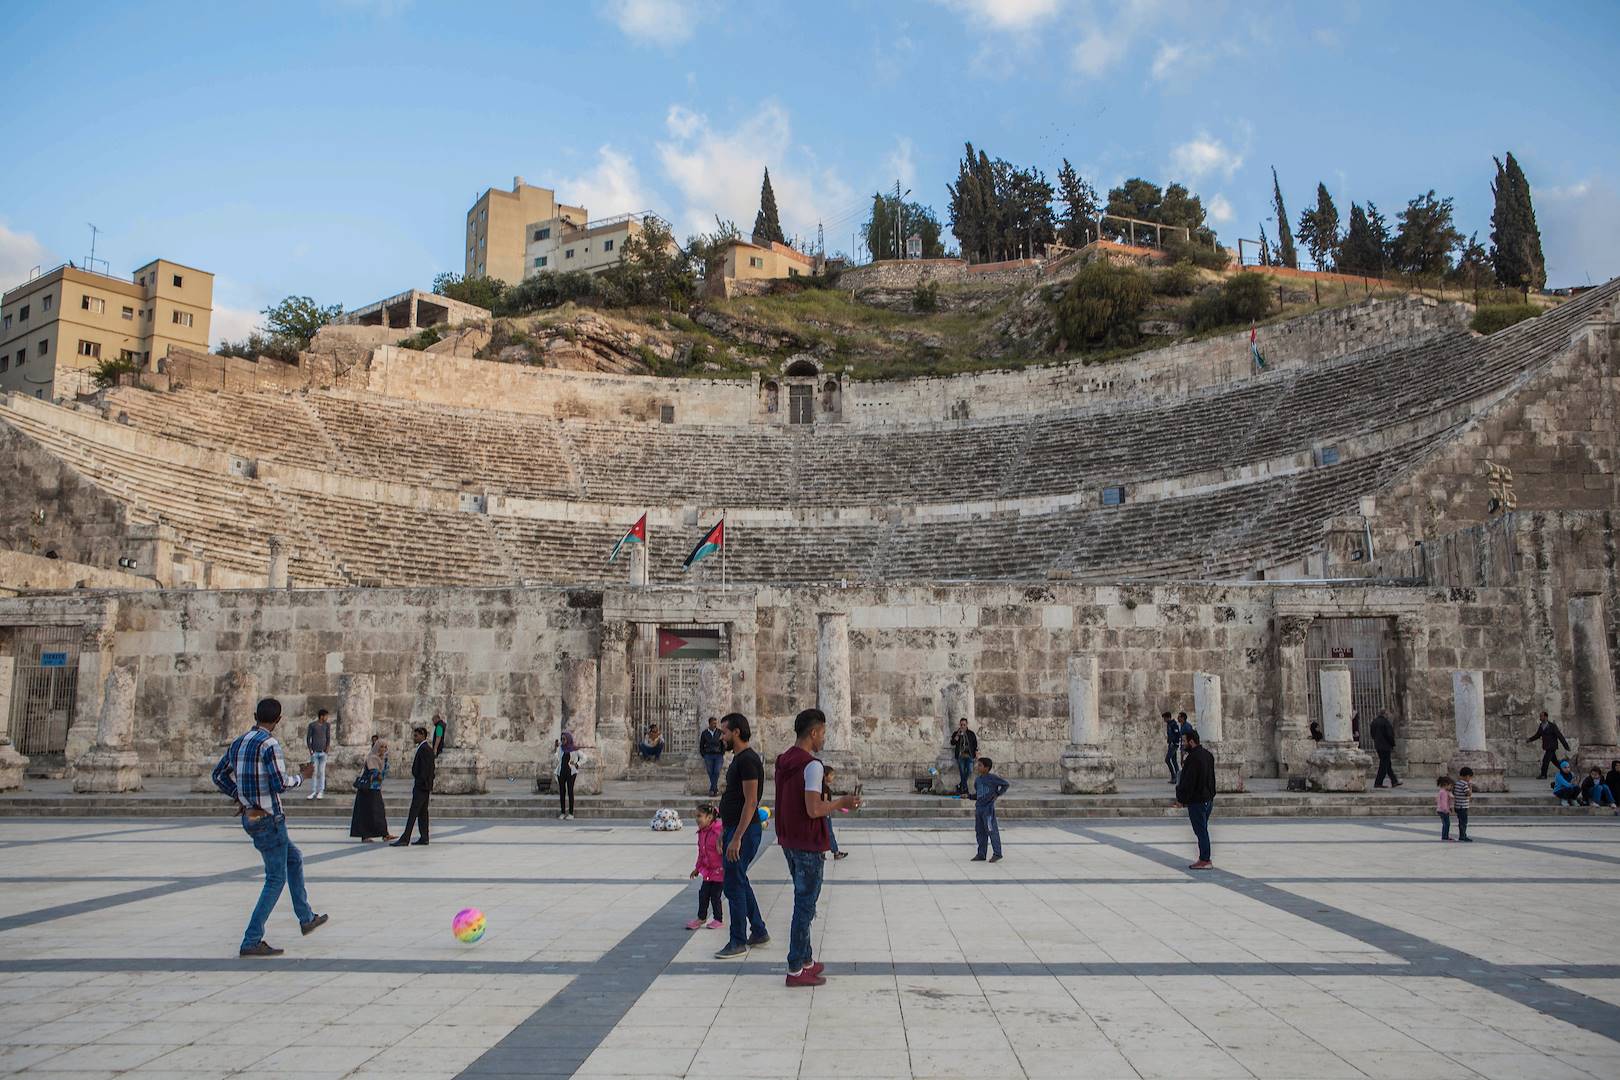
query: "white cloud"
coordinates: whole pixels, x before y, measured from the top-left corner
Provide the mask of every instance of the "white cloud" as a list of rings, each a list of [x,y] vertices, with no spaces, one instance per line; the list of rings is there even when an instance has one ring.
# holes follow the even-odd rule
[[[639,172],[630,156],[616,149],[609,143],[598,148],[598,160],[594,168],[576,177],[557,179],[556,186],[559,198],[571,205],[583,205],[594,219],[651,208],[652,200],[643,186]]]
[[[907,137],[899,137],[892,151],[884,158],[885,176],[896,176],[907,189],[915,186],[916,174],[912,140]]]
[[[44,247],[32,234],[15,232],[0,223],[0,290],[7,289],[23,282],[34,268],[48,269],[54,262]]]
[[[1162,43],[1151,66],[1151,74],[1153,79],[1159,81],[1165,81],[1176,71],[1179,63],[1186,54],[1186,46],[1180,44]]]
[[[1556,287],[1601,283],[1620,274],[1620,193],[1608,181],[1585,179],[1558,186],[1533,189],[1538,225],[1542,238],[1549,286]]]
[[[937,0],[943,5],[967,16],[973,21],[999,31],[1026,31],[1056,14],[1060,6],[1060,0]]]
[[[768,165],[784,232],[812,238],[818,221],[832,220],[840,207],[846,207],[856,198],[852,190],[832,169],[820,166],[809,149],[792,143],[790,116],[778,102],[766,101],[729,131],[714,127],[706,116],[680,107],[671,108],[665,121],[671,140],[657,144],[661,165],[686,202],[677,223],[694,232],[713,229],[715,215],[735,221],[746,236],[758,210],[762,172]]]
[[[666,46],[684,43],[692,37],[697,19],[696,5],[686,0],[606,0],[601,8],[626,36],[642,44]]]
[[[260,311],[225,306],[215,303],[210,318],[210,348],[216,348],[223,340],[240,341],[262,325],[263,319]]]
[[[1085,76],[1096,78],[1103,75],[1124,57],[1126,42],[1102,30],[1094,28],[1088,32],[1074,48],[1071,59],[1075,69]]]
[[[1207,209],[1209,219],[1218,224],[1225,224],[1231,222],[1236,215],[1233,206],[1224,194],[1218,193],[1210,199]]]
[[[1207,175],[1218,173],[1230,178],[1243,162],[1243,154],[1225,146],[1220,140],[1205,133],[1172,148],[1170,170],[1176,179],[1195,181]]]
[[[1094,0],[1093,4],[1073,21],[1088,28],[1071,52],[1071,63],[1075,70],[1088,78],[1098,78],[1106,74],[1121,62],[1141,38],[1151,31],[1191,20],[1191,15],[1173,15],[1164,11],[1165,0]]]

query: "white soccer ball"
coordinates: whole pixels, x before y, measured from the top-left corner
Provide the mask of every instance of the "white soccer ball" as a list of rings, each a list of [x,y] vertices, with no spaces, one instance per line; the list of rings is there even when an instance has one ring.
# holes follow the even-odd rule
[[[678,812],[671,808],[661,808],[655,812],[650,823],[651,829],[655,831],[680,831],[683,826]]]

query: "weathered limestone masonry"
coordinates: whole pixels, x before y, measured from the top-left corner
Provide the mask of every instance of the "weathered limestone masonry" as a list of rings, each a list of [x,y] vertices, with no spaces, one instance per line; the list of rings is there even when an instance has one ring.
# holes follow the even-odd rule
[[[1321,705],[1324,739],[1307,757],[1307,776],[1312,790],[1340,792],[1367,790],[1367,770],[1370,763],[1369,756],[1354,743],[1352,721],[1353,704],[1351,672],[1346,664],[1327,664],[1320,669]]]
[[[1539,587],[1443,588],[1280,585],[1052,585],[583,589],[146,590],[0,598],[0,655],[12,655],[13,627],[76,626],[81,641],[79,694],[68,762],[89,752],[113,667],[129,672],[133,719],[131,745],[145,774],[197,777],[250,722],[250,697],[276,696],[284,703],[290,757],[302,757],[298,732],[320,706],[337,713],[338,762],[351,768],[374,732],[406,746],[410,727],[441,711],[449,722],[448,772],[466,787],[549,768],[552,743],[566,724],[583,737],[595,721],[595,754],[607,779],[625,775],[633,735],[631,643],[662,625],[722,625],[728,651],[701,682],[709,686],[689,723],[730,706],[756,720],[756,744],[768,759],[790,744],[793,715],[817,701],[830,717],[829,750],[852,775],[909,778],[938,760],[950,719],[967,714],[998,770],[1012,777],[1058,777],[1065,750],[1080,736],[1113,757],[1118,777],[1154,776],[1163,753],[1160,711],[1186,709],[1217,749],[1226,788],[1244,776],[1302,775],[1309,750],[1306,628],[1318,617],[1382,618],[1391,624],[1391,706],[1406,766],[1443,769],[1457,749],[1451,722],[1455,671],[1484,671],[1484,746],[1524,773],[1536,763],[1519,751],[1533,713],[1545,703],[1584,749],[1614,741],[1600,705],[1574,708],[1573,655],[1556,635],[1531,632],[1544,601]],[[1070,661],[1095,659],[1096,735],[1085,706],[1075,733]],[[1212,676],[1221,680],[1218,724]]]
[[[1496,792],[1508,790],[1506,775],[1501,758],[1489,750],[1487,741],[1484,685],[1485,673],[1481,671],[1456,671],[1452,674],[1457,748],[1448,765],[1448,775],[1456,776],[1464,766],[1473,769],[1473,786],[1477,791]]]
[[[18,753],[10,740],[12,694],[15,657],[0,656],[0,791],[17,789],[22,783],[23,773],[29,762],[28,758]]]
[[[1104,745],[1098,711],[1098,666],[1096,656],[1070,657],[1068,664],[1068,694],[1070,729],[1069,743],[1060,756],[1061,790],[1068,794],[1108,793],[1116,790],[1114,758]]]
[[[142,790],[143,782],[139,756],[132,747],[135,718],[135,678],[130,669],[120,666],[114,668],[107,676],[95,745],[75,762],[74,791],[119,793]]]
[[[1193,677],[1194,722],[1198,729],[1205,748],[1211,751],[1215,760],[1215,784],[1217,793],[1235,793],[1244,791],[1245,765],[1241,749],[1228,744],[1224,737],[1224,706],[1221,675],[1199,671]]]

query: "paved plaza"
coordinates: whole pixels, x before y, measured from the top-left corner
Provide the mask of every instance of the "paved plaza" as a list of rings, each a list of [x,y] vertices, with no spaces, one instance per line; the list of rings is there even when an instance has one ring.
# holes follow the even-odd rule
[[[632,823],[442,821],[430,847],[398,850],[352,842],[334,821],[292,825],[308,861],[311,901],[332,923],[303,939],[284,900],[266,937],[288,951],[281,960],[239,960],[234,954],[260,879],[257,855],[232,820],[0,820],[0,1074],[51,1077],[435,1078],[558,1075],[660,1077],[1559,1077],[1614,1076],[1620,1069],[1620,829],[1609,815],[1589,820],[1475,819],[1476,844],[1441,844],[1426,820],[1216,820],[1216,873],[1190,874],[1191,836],[1182,819],[1006,823],[1007,860],[975,864],[970,825],[839,821],[848,860],[828,864],[815,954],[829,965],[825,988],[792,991],[781,984],[791,901],[781,854],[767,847],[754,874],[774,941],[739,963],[711,960],[724,932],[683,928],[696,909],[692,830],[660,835]],[[466,905],[485,910],[490,932],[467,947],[451,937],[450,916]]]

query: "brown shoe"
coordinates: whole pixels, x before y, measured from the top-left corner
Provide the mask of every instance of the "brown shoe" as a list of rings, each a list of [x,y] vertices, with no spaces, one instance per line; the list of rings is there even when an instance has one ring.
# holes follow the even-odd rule
[[[1213,865],[1211,861],[1201,859],[1189,865],[1188,869],[1195,870],[1206,870],[1213,869]]]
[[[306,936],[328,922],[328,914],[316,914],[310,921],[300,924],[302,934]]]
[[[256,944],[239,950],[239,957],[271,957],[284,955],[285,950],[271,946],[266,941],[262,940]]]

